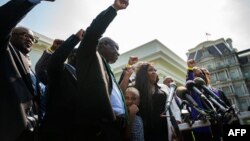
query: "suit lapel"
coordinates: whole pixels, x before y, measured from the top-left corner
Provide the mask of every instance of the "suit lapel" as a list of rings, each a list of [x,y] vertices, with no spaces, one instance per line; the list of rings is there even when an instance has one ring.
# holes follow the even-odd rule
[[[101,73],[104,78],[103,78],[105,86],[105,90],[106,92],[105,93],[108,98],[110,101],[109,96],[110,93],[109,90],[110,89],[108,84],[108,80],[110,80],[109,77],[108,75],[107,77],[106,69],[104,67],[105,65],[104,64],[105,62],[102,58],[98,52],[96,52],[96,55],[98,59],[98,61],[100,65],[100,67]],[[113,116],[113,119],[115,119],[115,113],[114,113],[112,109]],[[112,110],[111,102],[109,101],[109,105]]]
[[[29,91],[33,96],[34,93],[34,89],[33,89],[31,80],[30,75],[28,71],[29,71],[29,68],[28,63],[24,55],[21,53],[10,44],[10,48],[9,48],[15,63],[17,68],[17,72],[22,78],[26,85]],[[25,95],[27,95],[26,93]]]
[[[125,110],[125,114],[127,120],[128,118],[128,113],[126,104],[124,95],[118,83],[117,82],[113,73],[111,70],[111,68],[109,64],[105,62],[107,61],[103,60],[104,63],[109,74],[111,74],[111,78],[112,76],[115,83],[117,85],[117,89],[118,87],[121,95]]]

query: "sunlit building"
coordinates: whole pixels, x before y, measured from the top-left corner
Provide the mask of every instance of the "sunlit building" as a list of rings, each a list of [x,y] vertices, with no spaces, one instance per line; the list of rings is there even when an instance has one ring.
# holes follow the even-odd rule
[[[176,81],[177,85],[181,85],[185,84],[186,72],[186,62],[182,59],[179,56],[169,49],[164,45],[156,39],[151,41],[133,49],[126,52],[120,55],[119,58],[116,63],[112,65],[113,70],[117,81],[120,77],[122,72],[122,68],[124,68],[128,62],[129,57],[132,56],[136,56],[139,58],[139,62],[142,61],[146,61],[154,63],[156,69],[159,76],[159,83],[162,83],[164,77],[167,76],[172,76],[175,81]]]

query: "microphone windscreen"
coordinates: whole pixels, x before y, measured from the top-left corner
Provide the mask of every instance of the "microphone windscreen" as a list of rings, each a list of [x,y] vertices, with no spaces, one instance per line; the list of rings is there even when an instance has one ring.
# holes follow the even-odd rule
[[[186,83],[186,87],[188,90],[192,90],[195,85],[194,81],[190,80],[189,79]]]
[[[197,84],[199,86],[206,85],[205,81],[201,78],[199,77],[198,77],[194,79],[195,84]]]
[[[188,93],[187,88],[183,86],[178,86],[180,87],[177,87],[176,91],[176,95],[183,100],[184,98],[185,100],[185,94]]]

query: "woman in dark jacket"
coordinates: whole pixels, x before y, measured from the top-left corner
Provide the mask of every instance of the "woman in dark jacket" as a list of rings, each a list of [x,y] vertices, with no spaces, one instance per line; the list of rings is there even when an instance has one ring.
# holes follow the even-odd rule
[[[139,111],[143,121],[144,127],[144,129],[145,141],[167,141],[168,139],[168,131],[167,122],[166,118],[161,117],[161,113],[165,111],[166,94],[162,91],[161,91],[159,87],[155,87],[155,85],[157,81],[157,75],[156,70],[153,65],[153,64],[145,62],[146,63],[141,63],[138,68],[136,73],[135,86],[139,91],[141,95],[140,96],[140,102],[141,100],[139,107],[140,111]]]

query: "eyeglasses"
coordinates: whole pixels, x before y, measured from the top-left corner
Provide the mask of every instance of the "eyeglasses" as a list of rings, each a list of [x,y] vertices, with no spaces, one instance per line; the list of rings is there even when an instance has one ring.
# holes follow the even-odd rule
[[[22,33],[14,33],[12,34],[24,36],[26,39],[28,38],[32,40],[33,43],[37,43],[39,41],[36,39],[31,35],[25,32],[20,32]]]

